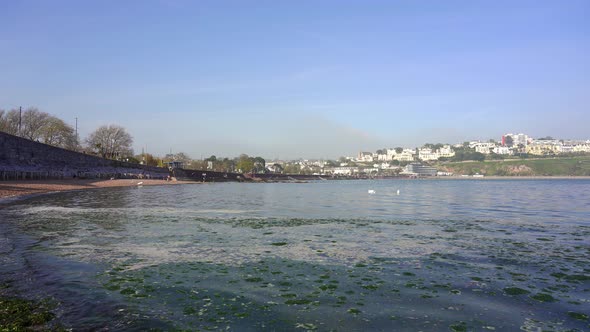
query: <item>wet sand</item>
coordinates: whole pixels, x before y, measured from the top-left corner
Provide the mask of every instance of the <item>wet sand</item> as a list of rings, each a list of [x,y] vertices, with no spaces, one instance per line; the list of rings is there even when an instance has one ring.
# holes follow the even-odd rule
[[[113,187],[128,187],[137,186],[140,181],[143,186],[164,185],[193,184],[198,182],[186,181],[172,181],[148,179],[127,179],[101,180],[93,179],[91,180],[73,179],[71,180],[35,180],[13,181],[0,182],[0,200],[17,198],[23,196],[33,195],[53,192],[57,192],[74,190],[91,189]]]

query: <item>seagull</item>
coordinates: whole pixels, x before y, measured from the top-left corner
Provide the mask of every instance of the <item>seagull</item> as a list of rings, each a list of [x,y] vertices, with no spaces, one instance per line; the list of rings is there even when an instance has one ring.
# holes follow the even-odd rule
[[[143,182],[139,182],[138,181],[137,186],[139,186],[143,185]]]
[[[396,193],[398,195],[400,195],[400,190],[398,189]]]
[[[368,192],[368,194],[374,194],[377,192],[375,190],[369,189]]]

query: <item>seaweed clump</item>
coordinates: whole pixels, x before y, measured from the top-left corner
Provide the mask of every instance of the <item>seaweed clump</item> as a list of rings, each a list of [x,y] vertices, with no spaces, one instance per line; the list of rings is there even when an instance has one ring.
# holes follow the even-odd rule
[[[0,297],[0,326],[8,331],[35,330],[63,331],[64,329],[58,326],[51,326],[55,316],[50,310],[46,301],[38,302],[16,298]]]

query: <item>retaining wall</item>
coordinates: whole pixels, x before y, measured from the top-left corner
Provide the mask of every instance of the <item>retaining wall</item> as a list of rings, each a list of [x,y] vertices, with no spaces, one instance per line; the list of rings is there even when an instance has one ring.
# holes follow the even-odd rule
[[[106,159],[91,155],[59,148],[0,132],[0,180],[42,179],[87,178],[165,178],[169,175],[168,169]]]

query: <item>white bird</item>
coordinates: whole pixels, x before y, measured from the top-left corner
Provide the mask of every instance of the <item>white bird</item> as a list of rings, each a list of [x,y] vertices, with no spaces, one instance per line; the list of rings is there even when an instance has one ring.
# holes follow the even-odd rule
[[[143,182],[138,182],[137,185],[139,186],[143,185]]]
[[[368,194],[374,194],[377,192],[375,190],[369,189],[368,192]]]
[[[400,195],[400,190],[398,189],[396,193],[398,195]]]

